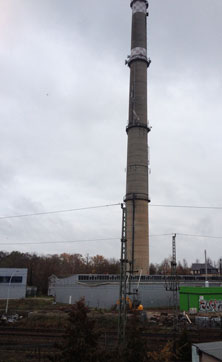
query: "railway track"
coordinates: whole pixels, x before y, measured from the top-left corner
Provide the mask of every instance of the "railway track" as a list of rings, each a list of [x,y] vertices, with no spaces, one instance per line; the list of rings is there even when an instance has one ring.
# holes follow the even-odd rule
[[[65,331],[64,329],[53,329],[39,328],[33,329],[35,328],[5,327],[0,327],[0,341],[2,336],[18,337],[25,336],[23,337],[44,338],[50,338],[54,339],[59,338],[63,338]],[[187,332],[191,339],[196,337],[203,338],[205,337],[211,339],[218,337],[222,338],[222,329],[204,328],[206,329],[188,329]],[[158,330],[144,329],[142,332],[143,336],[150,338],[174,338],[175,334],[172,330]],[[117,336],[117,330],[108,330],[102,335],[109,337],[113,337]]]
[[[0,362],[17,361],[21,362],[36,361],[48,361],[47,356],[51,354],[56,354],[57,352],[56,343],[62,343],[64,332],[64,330],[52,329],[37,329],[10,327],[4,327],[0,326]]]
[[[37,356],[35,360],[35,355],[45,355],[57,352],[56,343],[62,343],[65,330],[61,329],[37,329],[10,327],[0,327],[0,362],[8,362],[7,359],[4,359],[7,353],[18,356],[22,355],[22,357],[18,357],[18,361],[38,361]],[[216,341],[222,339],[222,330],[218,329],[192,329],[187,331],[188,335],[188,340],[192,343]],[[162,346],[175,338],[175,333],[171,330],[159,330],[144,329],[142,332],[143,336],[147,339],[151,347],[156,348],[157,345]],[[100,344],[111,349],[117,345],[118,339],[117,330],[110,330],[103,333],[100,338]]]
[[[14,334],[18,335],[21,334],[28,335],[32,334],[37,336],[41,335],[52,336],[63,336],[65,333],[65,329],[60,329],[36,328],[32,328],[10,327],[2,327],[1,325],[0,330],[0,335],[10,334]],[[222,336],[222,329],[216,328],[208,328],[200,329],[202,328],[198,329],[187,329],[187,332],[192,335],[199,334],[207,334],[216,335],[221,334]],[[141,332],[145,335],[162,335],[166,334],[169,335],[173,335],[173,330],[165,329],[162,328],[161,330],[156,328],[154,329],[149,328],[149,329],[144,328]],[[111,335],[115,335],[117,334],[117,330],[112,329],[114,330],[110,330],[106,331],[106,333]]]
[[[37,329],[10,327],[0,327],[0,338],[1,340],[1,336],[6,336],[8,335],[12,337],[13,336],[21,336],[34,337],[51,338],[62,338],[65,332],[65,330],[61,329]]]

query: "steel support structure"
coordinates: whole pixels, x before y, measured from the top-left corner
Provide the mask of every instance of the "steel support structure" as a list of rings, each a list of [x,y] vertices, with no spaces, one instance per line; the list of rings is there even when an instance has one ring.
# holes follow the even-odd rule
[[[127,257],[127,241],[126,237],[127,217],[127,210],[125,205],[121,203],[122,213],[122,220],[121,243],[121,247],[120,270],[120,281],[119,304],[119,310],[118,331],[118,335],[119,343],[124,343],[125,341],[126,322],[127,314],[126,308],[127,308],[126,304],[127,290],[127,266],[128,262]]]
[[[127,254],[127,237],[126,239],[127,231],[126,233],[127,227],[127,209],[125,204],[121,204],[122,212],[122,220],[121,243],[121,247],[120,270],[120,280],[119,303],[119,308],[118,331],[118,339],[120,344],[125,342],[126,332],[127,313],[127,309],[129,306],[129,299],[131,302],[134,309],[138,302],[139,293],[138,293],[140,278],[139,279],[138,284],[136,289],[132,290],[132,277],[136,272],[133,268],[132,263],[128,261]]]
[[[177,268],[176,255],[176,234],[173,234],[172,239],[172,254],[171,269],[172,283],[171,290],[173,294],[173,299],[174,317],[174,323],[175,327],[177,326],[178,312],[178,288],[177,273],[176,266]]]
[[[166,278],[165,280],[166,290],[172,292],[172,302],[174,313],[174,326],[175,330],[177,328],[178,314],[178,287],[177,272],[176,267],[177,269],[176,254],[176,234],[173,234],[172,237],[172,250],[171,269],[171,274],[170,278]]]

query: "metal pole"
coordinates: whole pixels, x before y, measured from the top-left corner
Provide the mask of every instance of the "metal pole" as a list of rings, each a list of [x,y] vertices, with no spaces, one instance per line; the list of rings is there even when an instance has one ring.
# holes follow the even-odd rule
[[[173,298],[174,316],[174,327],[175,331],[177,329],[178,315],[178,300],[177,296],[178,290],[177,276],[177,272],[176,267],[177,267],[176,258],[176,234],[173,234],[172,239],[172,252],[171,271],[172,285],[171,289],[173,293]]]
[[[9,313],[8,312],[9,297],[10,287],[12,279],[12,277],[17,273],[17,269],[16,271],[14,271],[10,277],[8,287],[7,299],[6,303],[5,314]]]
[[[125,341],[126,318],[126,301],[127,277],[126,272],[127,262],[127,253],[126,242],[127,244],[126,235],[126,208],[124,204],[121,204],[122,212],[122,226],[121,245],[121,249],[120,270],[120,283],[119,304],[119,312],[118,331],[118,335],[119,343],[124,343]]]
[[[205,249],[205,284],[207,281],[207,254]]]
[[[131,272],[133,276],[134,273],[134,260],[135,262],[134,255],[134,247],[135,247],[134,243],[135,239],[135,197],[133,194],[132,206],[133,204],[132,220],[132,242],[131,259],[131,269],[132,267]]]

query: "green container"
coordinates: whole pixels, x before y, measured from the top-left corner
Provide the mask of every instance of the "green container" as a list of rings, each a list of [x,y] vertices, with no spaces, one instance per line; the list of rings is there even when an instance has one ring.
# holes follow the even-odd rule
[[[189,311],[190,308],[195,308],[199,311],[214,312],[218,312],[222,311],[222,287],[179,287],[180,305],[180,311]]]

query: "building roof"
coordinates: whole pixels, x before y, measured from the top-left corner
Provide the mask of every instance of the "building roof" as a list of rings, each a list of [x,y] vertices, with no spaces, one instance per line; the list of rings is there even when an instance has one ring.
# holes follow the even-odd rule
[[[195,270],[205,269],[205,263],[193,263],[191,269],[192,267],[193,272]],[[209,270],[216,269],[216,270],[218,269],[214,267],[208,263],[207,264],[207,269]]]
[[[193,344],[202,352],[208,354],[208,355],[213,357],[219,360],[220,362],[222,359],[222,341],[218,341],[220,342],[211,342],[207,343]]]

